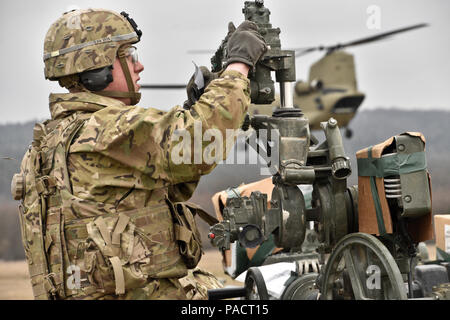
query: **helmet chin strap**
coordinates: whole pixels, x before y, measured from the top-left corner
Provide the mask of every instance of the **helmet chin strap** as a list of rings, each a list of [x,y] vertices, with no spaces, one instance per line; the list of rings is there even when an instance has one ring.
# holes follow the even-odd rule
[[[133,105],[137,104],[140,100],[141,96],[141,93],[135,92],[134,83],[133,83],[126,59],[126,54],[125,50],[119,49],[118,54],[118,58],[122,68],[123,73],[124,73],[128,89],[128,92],[116,91],[100,91],[95,93],[103,96],[117,98],[130,98],[131,102],[130,104]]]

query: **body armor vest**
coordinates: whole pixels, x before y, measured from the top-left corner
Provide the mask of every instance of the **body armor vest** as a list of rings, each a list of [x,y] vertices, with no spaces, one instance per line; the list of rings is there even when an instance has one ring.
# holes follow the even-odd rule
[[[13,176],[12,191],[15,200],[21,200],[19,211],[22,236],[34,295],[36,299],[86,298],[112,294],[120,295],[131,289],[143,287],[150,278],[178,278],[187,275],[187,267],[192,268],[196,266],[201,256],[201,247],[200,236],[196,228],[192,213],[184,203],[169,203],[127,211],[118,211],[108,208],[102,203],[87,201],[73,195],[66,161],[70,144],[76,134],[91,115],[78,112],[62,119],[50,120],[35,125],[33,142],[27,151],[21,165],[21,172]],[[83,212],[83,218],[78,217],[77,212]]]

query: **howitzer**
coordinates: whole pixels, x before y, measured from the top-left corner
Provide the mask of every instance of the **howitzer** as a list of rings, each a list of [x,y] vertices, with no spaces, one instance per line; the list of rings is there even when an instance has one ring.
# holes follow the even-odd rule
[[[255,115],[247,121],[257,134],[262,129],[270,134],[266,149],[277,161],[271,164],[273,188],[269,204],[265,194],[254,192],[248,197],[228,198],[223,213],[223,221],[211,227],[209,237],[213,245],[222,250],[229,249],[232,242],[238,241],[243,247],[254,247],[273,235],[276,246],[285,249],[265,260],[267,265],[287,260],[295,262],[297,278],[286,287],[280,299],[307,299],[320,297],[326,299],[393,299],[446,297],[447,287],[440,285],[449,281],[444,266],[425,267],[417,265],[416,244],[430,238],[431,201],[429,180],[424,159],[424,143],[421,135],[408,133],[396,136],[379,145],[357,154],[359,182],[357,186],[347,186],[347,179],[352,171],[349,159],[346,155],[337,121],[332,118],[320,124],[326,139],[321,143],[310,133],[309,124],[299,108],[293,108],[289,83],[295,79],[295,63],[293,52],[282,50],[278,35],[281,30],[273,28],[269,20],[270,12],[261,1],[246,2],[243,10],[246,19],[257,23],[270,48],[250,76],[252,103],[271,103],[274,84],[269,71],[275,71],[277,81],[280,85],[281,105],[269,116]],[[268,297],[263,277],[257,268],[250,268],[245,282],[247,298]],[[311,251],[305,252],[302,248],[307,232],[316,234],[319,244]],[[306,208],[304,196],[298,185],[313,185],[311,208]],[[212,59],[213,70],[220,67],[226,46],[224,42]],[[430,284],[436,285],[438,294],[431,294]],[[317,270],[311,261],[318,261],[321,271]],[[309,222],[313,223],[313,229],[308,228]]]
[[[301,116],[289,118],[274,117],[258,117],[257,121],[251,123],[253,127],[261,127],[261,124],[272,126],[278,126],[279,132],[278,140],[279,148],[279,165],[273,177],[274,188],[271,196],[270,209],[265,204],[267,196],[258,192],[254,192],[248,197],[229,198],[223,212],[224,216],[224,221],[210,228],[210,237],[213,245],[222,249],[229,249],[230,242],[239,241],[243,247],[253,247],[261,242],[273,233],[276,246],[289,249],[293,252],[299,251],[303,243],[307,227],[307,222],[311,221],[316,224],[321,245],[320,250],[325,253],[330,251],[334,244],[343,236],[357,230],[357,186],[347,188],[346,181],[351,171],[349,161],[343,152],[342,140],[332,136],[340,135],[339,130],[333,119],[323,124],[324,130],[329,139],[320,145],[309,149],[309,143],[310,137],[306,119]],[[297,185],[308,184],[313,184],[312,208],[306,209],[304,196]],[[333,129],[329,128],[330,122]],[[331,146],[326,142],[331,141]]]
[[[276,161],[272,164],[274,188],[269,208],[262,204],[264,196],[259,193],[252,194],[249,199],[230,199],[224,211],[225,221],[211,228],[210,236],[214,245],[228,250],[230,242],[239,240],[244,247],[259,245],[268,234],[274,234],[276,245],[285,248],[300,248],[305,237],[307,221],[317,221],[320,225],[321,234],[326,244],[323,249],[328,249],[342,236],[352,230],[355,223],[356,188],[347,190],[346,179],[351,173],[350,163],[345,154],[340,133],[336,120],[332,119],[321,124],[327,140],[312,150],[311,147],[319,142],[310,133],[308,120],[298,108],[293,108],[290,89],[295,78],[295,52],[281,49],[280,29],[271,27],[270,12],[264,5],[263,1],[245,1],[243,12],[246,20],[255,22],[270,48],[249,76],[251,83],[251,99],[254,104],[265,104],[273,102],[274,84],[270,73],[275,70],[276,81],[280,86],[281,106],[275,110],[271,116],[254,115],[249,122],[257,135],[262,129],[266,132],[275,134],[268,136],[274,146],[266,145],[268,154],[277,153]],[[313,200],[313,208],[306,210],[303,194],[296,185],[309,184],[314,185]],[[224,40],[211,60],[213,71],[221,69],[226,48]],[[336,232],[334,225],[345,226]],[[346,205],[336,206],[338,202]]]
[[[251,99],[254,104],[265,104],[273,102],[274,82],[269,74],[275,70],[276,81],[280,86],[281,105],[273,112],[272,116],[253,115],[248,122],[258,136],[261,131],[269,133],[268,139],[273,143],[266,143],[267,154],[276,160],[271,165],[274,187],[268,207],[267,196],[256,191],[248,197],[229,198],[223,213],[224,218],[222,222],[211,227],[209,236],[214,246],[224,250],[229,248],[231,242],[238,241],[245,247],[254,247],[273,234],[276,247],[283,247],[286,252],[275,256],[271,256],[271,263],[282,261],[296,261],[303,265],[310,265],[305,261],[319,261],[319,252],[302,252],[302,246],[307,232],[318,233],[321,243],[320,252],[330,252],[333,245],[344,235],[353,231],[357,220],[356,216],[357,188],[347,188],[346,181],[351,172],[349,161],[345,154],[337,122],[333,119],[321,124],[327,140],[318,146],[318,140],[310,133],[308,120],[304,116],[299,108],[293,108],[290,89],[295,78],[295,56],[293,51],[282,50],[279,37],[280,29],[272,27],[269,20],[270,11],[263,6],[263,1],[247,2],[243,10],[246,19],[255,22],[270,48],[249,76],[251,83]],[[312,208],[306,209],[304,197],[298,185],[313,185]],[[213,71],[221,69],[226,45],[224,41],[212,59]],[[310,230],[306,227],[312,220],[316,225],[315,230]]]

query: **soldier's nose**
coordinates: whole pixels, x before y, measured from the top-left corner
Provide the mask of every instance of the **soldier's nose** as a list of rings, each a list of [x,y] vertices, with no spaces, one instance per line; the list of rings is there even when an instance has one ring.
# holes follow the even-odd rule
[[[138,61],[138,62],[134,64],[134,68],[136,73],[139,73],[143,71],[144,70],[144,66]]]

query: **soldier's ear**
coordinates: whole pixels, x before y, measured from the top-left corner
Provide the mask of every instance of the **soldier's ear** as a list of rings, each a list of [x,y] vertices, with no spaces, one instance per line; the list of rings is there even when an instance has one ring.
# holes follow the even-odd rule
[[[80,81],[86,89],[95,92],[100,91],[104,89],[113,81],[112,70],[112,66],[109,66],[101,68],[82,72],[80,75]]]

